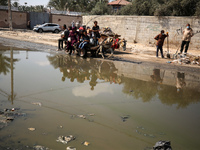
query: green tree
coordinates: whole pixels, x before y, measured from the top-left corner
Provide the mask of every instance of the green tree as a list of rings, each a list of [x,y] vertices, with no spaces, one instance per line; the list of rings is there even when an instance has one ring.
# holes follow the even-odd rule
[[[72,0],[50,0],[48,4],[48,6],[54,7],[56,10],[65,10],[67,4],[69,6],[74,3],[73,2]]]
[[[13,4],[12,2],[12,6],[18,8],[19,7],[19,3],[18,2],[14,2]]]
[[[95,7],[92,9],[90,14],[93,15],[108,15],[112,14],[112,7],[107,5],[108,4],[103,2],[100,2],[96,3]]]
[[[0,0],[0,5],[7,6],[8,4],[8,0]]]
[[[195,15],[200,16],[200,0],[196,5],[196,10]]]
[[[123,7],[118,11],[117,12],[116,14],[119,15],[133,15],[137,14],[135,13],[133,4],[128,4],[130,5],[127,5]]]

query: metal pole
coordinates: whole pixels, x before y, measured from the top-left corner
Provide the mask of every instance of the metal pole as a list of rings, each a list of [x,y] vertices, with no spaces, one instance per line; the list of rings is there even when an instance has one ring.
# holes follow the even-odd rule
[[[14,79],[14,75],[13,77],[14,73],[13,75],[13,68],[14,70],[13,65],[13,49],[11,46],[10,56],[11,54],[11,101],[13,105],[14,95],[14,81],[13,83]]]
[[[11,5],[11,0],[8,0],[8,11],[9,25],[9,30],[12,31],[13,30],[12,23],[12,18]]]

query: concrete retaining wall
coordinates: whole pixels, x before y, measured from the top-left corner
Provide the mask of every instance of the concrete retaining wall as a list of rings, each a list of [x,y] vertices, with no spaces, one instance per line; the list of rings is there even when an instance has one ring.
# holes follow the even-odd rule
[[[154,37],[158,34],[159,34],[162,29],[169,33],[169,41],[170,47],[177,47],[180,45],[182,37],[182,32],[184,28],[185,28],[187,23],[190,23],[192,28],[195,33],[199,31],[200,32],[200,19],[199,19],[195,17],[161,17],[160,18],[152,16],[112,16],[106,15],[108,16],[83,16],[83,24],[92,27],[94,22],[92,21],[97,20],[100,27],[104,27],[109,26],[116,33],[120,34],[124,38],[128,40],[128,42],[134,42],[146,44],[146,45],[151,44],[151,45],[155,43]],[[198,33],[192,38],[190,45],[190,49],[200,49],[200,33]]]

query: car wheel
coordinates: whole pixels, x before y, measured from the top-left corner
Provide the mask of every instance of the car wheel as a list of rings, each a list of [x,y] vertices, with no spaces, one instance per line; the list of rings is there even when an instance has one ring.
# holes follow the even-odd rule
[[[59,33],[59,30],[57,29],[54,30],[55,33]]]
[[[41,33],[44,31],[40,28],[39,30],[38,28],[38,32]]]

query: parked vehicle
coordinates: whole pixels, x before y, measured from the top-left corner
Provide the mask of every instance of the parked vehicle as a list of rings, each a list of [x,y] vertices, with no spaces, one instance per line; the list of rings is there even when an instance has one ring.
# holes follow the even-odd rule
[[[45,24],[34,26],[33,31],[40,32],[38,33],[47,32],[51,32],[58,33],[62,30],[61,29],[60,25],[53,23],[45,23]]]

